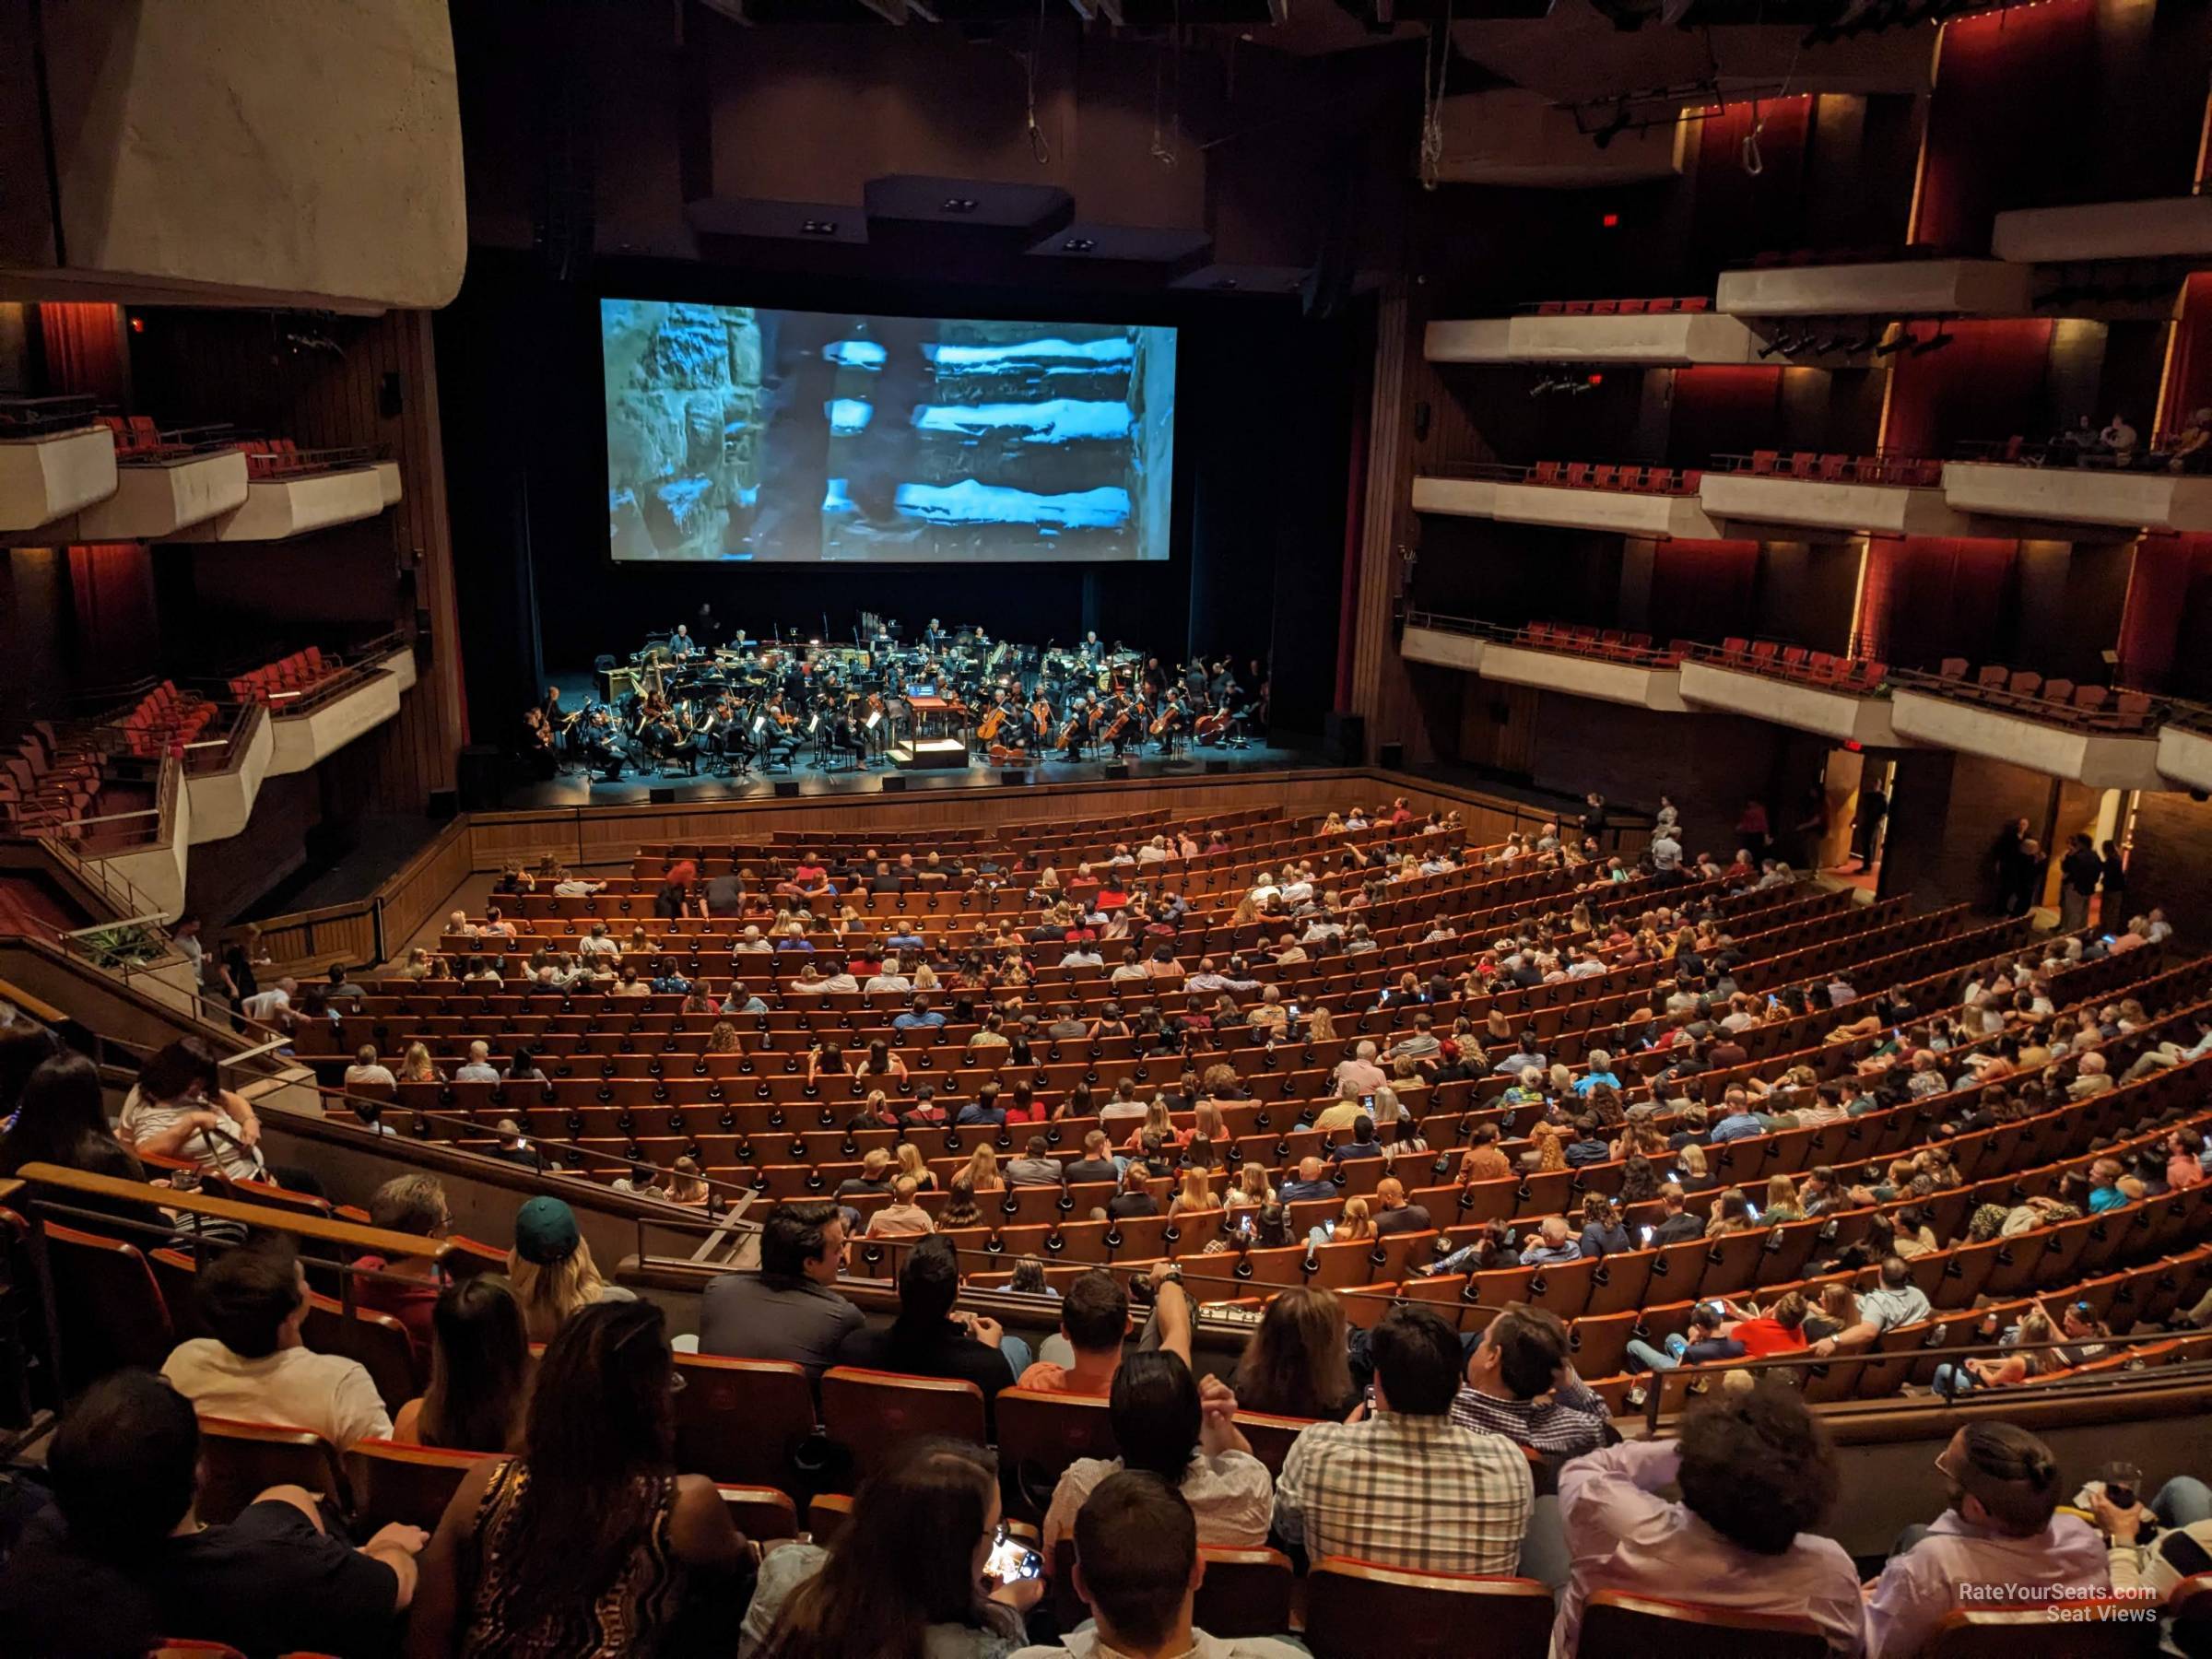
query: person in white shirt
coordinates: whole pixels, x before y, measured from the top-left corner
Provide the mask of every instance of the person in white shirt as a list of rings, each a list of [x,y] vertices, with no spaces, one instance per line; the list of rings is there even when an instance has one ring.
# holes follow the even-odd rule
[[[1662,825],[1656,831],[1650,844],[1649,850],[1654,869],[1662,873],[1680,870],[1683,857],[1682,845],[1676,840],[1671,825]]]
[[[1372,1041],[1362,1040],[1357,1045],[1352,1057],[1339,1062],[1333,1077],[1339,1095],[1356,1100],[1360,1096],[1372,1094],[1387,1083],[1387,1076],[1376,1063],[1377,1046]]]
[[[809,991],[818,991],[825,994],[857,992],[860,988],[858,981],[841,963],[830,973],[806,987]]]
[[[1156,836],[1136,852],[1135,862],[1139,867],[1164,864],[1169,861],[1170,854],[1163,837]]]
[[[453,1080],[457,1083],[500,1083],[500,1073],[490,1063],[488,1044],[480,1040],[470,1042],[467,1061],[455,1071]]]
[[[620,954],[620,945],[609,935],[606,923],[594,922],[585,935],[579,941],[578,949],[581,954],[618,958]]]
[[[288,1238],[275,1242],[235,1246],[201,1269],[194,1286],[194,1307],[212,1335],[179,1343],[161,1369],[163,1379],[192,1402],[199,1415],[305,1429],[342,1453],[364,1439],[389,1437],[392,1427],[386,1407],[367,1371],[352,1359],[312,1352],[304,1345],[301,1333],[309,1310],[306,1279]]]
[[[904,994],[911,993],[912,988],[911,980],[902,973],[900,958],[889,956],[883,960],[879,971],[870,976],[862,988],[868,994],[888,992]]]
[[[603,890],[606,884],[571,875],[565,877],[555,884],[553,890],[557,896],[569,897],[591,896]]]
[[[381,1063],[378,1052],[373,1044],[363,1044],[357,1052],[355,1062],[344,1074],[343,1086],[348,1090],[366,1086],[395,1087],[395,1080],[391,1071]]]
[[[241,1011],[248,1019],[288,1031],[295,1022],[291,1010],[292,996],[299,989],[297,979],[286,975],[273,987],[244,999],[241,1006]]]
[[[448,917],[447,933],[456,937],[474,938],[481,936],[481,930],[469,921],[465,911],[455,910]]]
[[[185,1038],[159,1050],[141,1065],[138,1079],[126,1097],[116,1124],[117,1138],[133,1152],[191,1160],[236,1180],[266,1180],[268,1174],[257,1147],[261,1131],[257,1115],[243,1096],[221,1088],[214,1052],[197,1038]]]

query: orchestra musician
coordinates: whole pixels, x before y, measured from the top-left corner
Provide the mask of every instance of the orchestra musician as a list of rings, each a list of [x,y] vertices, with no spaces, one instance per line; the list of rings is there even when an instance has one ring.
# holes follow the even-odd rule
[[[606,782],[619,782],[623,778],[627,758],[621,740],[621,735],[611,710],[606,704],[596,704],[591,708],[580,729],[579,742],[592,769]]]

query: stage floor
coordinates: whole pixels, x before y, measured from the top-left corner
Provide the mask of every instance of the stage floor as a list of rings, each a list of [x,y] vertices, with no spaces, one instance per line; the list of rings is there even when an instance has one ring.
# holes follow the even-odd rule
[[[795,783],[803,799],[881,793],[886,775],[904,778],[904,790],[914,793],[1001,784],[1005,771],[1039,782],[1092,782],[1104,781],[1111,757],[1071,764],[1056,757],[1003,768],[977,759],[965,768],[900,770],[885,760],[858,770],[842,758],[835,771],[817,769],[805,754],[791,770],[735,778],[630,771],[621,782],[606,782],[574,771],[549,781],[509,782],[502,805],[511,809],[645,804],[656,789],[670,792],[675,801],[771,798],[778,783]],[[1173,756],[1132,751],[1126,762],[1130,779],[1201,775],[1212,764],[1232,772],[1331,764],[1318,749],[1255,743],[1247,748],[1180,748]],[[589,676],[556,676],[566,705],[580,706]]]

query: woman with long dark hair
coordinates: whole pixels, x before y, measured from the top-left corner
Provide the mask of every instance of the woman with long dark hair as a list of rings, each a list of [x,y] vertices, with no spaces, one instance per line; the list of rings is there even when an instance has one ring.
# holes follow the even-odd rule
[[[497,1274],[481,1274],[444,1288],[432,1312],[433,1340],[429,1383],[425,1394],[404,1405],[394,1418],[394,1440],[457,1451],[501,1453],[520,1450],[529,1383],[528,1340],[521,1306],[506,1278]]]
[[[583,1307],[564,1322],[544,1353],[528,1409],[523,1455],[472,1469],[450,1502],[425,1555],[407,1633],[408,1659],[638,1659],[661,1650],[694,1577],[735,1569],[747,1550],[712,1479],[677,1474],[674,1461],[673,1364],[659,1308],[630,1300]]]
[[[862,1488],[846,1525],[828,1550],[810,1545],[788,1545],[769,1554],[739,1637],[738,1659],[1001,1659],[1024,1644],[1021,1613],[1041,1596],[1041,1580],[987,1581],[983,1571],[1002,1514],[995,1462],[986,1450],[955,1441],[924,1441]]]
[[[1129,1354],[1115,1372],[1110,1393],[1110,1418],[1120,1454],[1116,1459],[1077,1459],[1061,1475],[1044,1518],[1041,1547],[1050,1571],[1059,1540],[1073,1536],[1076,1516],[1099,1483],[1124,1468],[1150,1474],[1180,1490],[1194,1516],[1200,1543],[1247,1549],[1265,1546],[1272,1518],[1274,1482],[1232,1419],[1240,1403],[1226,1383],[1211,1376],[1199,1382],[1179,1354],[1156,1350]]]
[[[64,1050],[36,1065],[22,1083],[14,1121],[0,1143],[0,1174],[14,1176],[25,1164],[42,1163],[88,1173],[143,1182],[147,1177],[137,1158],[118,1141],[107,1121],[98,1067],[85,1055]],[[151,1226],[168,1226],[167,1218],[153,1206],[91,1194],[70,1194],[71,1205]],[[160,1241],[130,1240],[144,1248]]]

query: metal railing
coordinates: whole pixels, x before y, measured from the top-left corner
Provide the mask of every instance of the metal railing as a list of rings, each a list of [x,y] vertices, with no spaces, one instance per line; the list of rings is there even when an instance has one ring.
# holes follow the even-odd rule
[[[224,711],[224,722],[218,734],[212,736],[205,735],[182,746],[183,767],[188,776],[202,777],[226,773],[238,768],[261,724],[268,718],[268,712],[258,701],[218,705]]]

